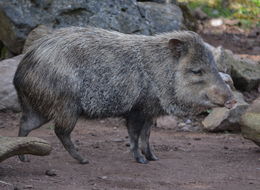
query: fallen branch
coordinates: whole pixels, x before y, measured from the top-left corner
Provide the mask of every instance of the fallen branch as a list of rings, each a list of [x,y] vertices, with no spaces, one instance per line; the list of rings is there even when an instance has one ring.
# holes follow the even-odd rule
[[[46,141],[39,138],[33,137],[6,137],[0,136],[0,162],[4,161],[6,159],[15,155],[28,154],[36,155],[41,156],[49,155],[52,149],[49,143]]]

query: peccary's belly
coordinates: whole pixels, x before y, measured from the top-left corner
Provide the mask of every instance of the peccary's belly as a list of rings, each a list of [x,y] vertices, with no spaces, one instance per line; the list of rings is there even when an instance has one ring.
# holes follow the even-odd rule
[[[114,95],[112,95],[102,94],[101,92],[96,94],[94,93],[89,93],[89,96],[85,97],[82,100],[82,106],[84,114],[85,115],[91,118],[102,117],[111,117],[120,116],[132,109],[135,99],[135,97],[128,96],[124,97],[122,95],[115,92]]]
[[[81,90],[81,103],[82,109],[85,115],[92,118],[99,117],[107,117],[120,116],[127,112],[131,110],[131,109],[137,101],[140,94],[142,90],[142,85],[140,80],[138,80],[138,76],[134,75],[134,73],[130,74],[124,73],[103,73],[99,76],[91,74],[90,77],[84,77],[83,86]]]

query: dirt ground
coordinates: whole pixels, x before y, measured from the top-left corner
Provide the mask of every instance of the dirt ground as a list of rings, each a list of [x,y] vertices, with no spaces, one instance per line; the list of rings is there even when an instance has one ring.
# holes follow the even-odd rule
[[[32,132],[29,136],[36,136],[49,141],[53,147],[51,154],[45,157],[30,156],[30,163],[24,163],[20,162],[17,157],[13,157],[0,163],[0,190],[18,189],[55,190],[106,190],[130,190],[134,189],[143,190],[254,190],[260,189],[260,148],[250,141],[243,139],[240,134],[213,134],[190,132],[177,132],[173,129],[154,128],[152,132],[151,141],[154,146],[155,152],[161,160],[154,162],[150,162],[146,165],[139,164],[133,161],[132,157],[129,151],[127,133],[122,121],[110,119],[106,120],[92,121],[81,119],[73,132],[73,138],[79,148],[81,153],[89,159],[90,163],[86,165],[81,165],[71,158],[62,146],[52,130],[53,126],[50,122],[43,127]],[[16,136],[18,131],[19,114],[7,113],[0,113],[0,134],[6,136]],[[49,176],[45,174],[46,170],[53,170],[56,176]]]
[[[205,41],[212,45],[216,47],[221,46],[232,51],[241,57],[250,59],[255,61],[259,63],[260,65],[260,27],[255,28],[251,29],[243,29],[235,25],[234,26],[235,21],[224,19],[224,23],[227,23],[216,27],[214,27],[210,25],[210,21],[203,21],[200,25],[198,33],[202,36]]]
[[[154,145],[155,152],[161,160],[144,165],[136,163],[130,154],[126,128],[122,120],[114,119],[91,121],[81,119],[73,132],[72,137],[78,146],[81,153],[89,159],[90,163],[82,166],[69,156],[53,132],[53,124],[49,123],[43,127],[34,131],[29,135],[42,138],[50,142],[54,149],[49,156],[44,157],[30,156],[30,163],[21,163],[16,156],[0,163],[0,190],[23,189],[49,190],[143,190],[260,190],[260,148],[250,141],[246,140],[239,134],[223,133],[215,134],[200,132],[182,132],[178,129],[167,129],[158,127],[153,129],[150,142]],[[200,33],[206,41],[216,46],[220,45],[231,50],[235,53],[254,60],[260,63],[259,48],[259,31],[244,32],[240,29],[229,26],[214,28],[205,25]],[[0,135],[7,136],[17,136],[18,131],[20,114],[8,113],[0,113]],[[49,176],[45,174],[47,170],[53,171],[57,176]]]

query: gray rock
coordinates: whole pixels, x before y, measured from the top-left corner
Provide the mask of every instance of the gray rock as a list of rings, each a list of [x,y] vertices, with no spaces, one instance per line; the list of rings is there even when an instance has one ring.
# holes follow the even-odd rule
[[[242,115],[246,110],[248,106],[248,104],[244,101],[243,96],[240,92],[234,91],[233,92],[233,93],[237,102],[235,106],[231,109],[226,109],[228,108],[222,107],[214,108],[210,113],[202,122],[202,123],[204,127],[207,131],[215,132],[222,131],[230,130],[228,131],[239,131],[240,129],[240,120]]]
[[[177,1],[175,0],[136,0],[139,2],[150,2],[163,3],[170,3],[177,4]]]
[[[56,170],[52,169],[48,170],[45,171],[45,175],[53,177],[53,176],[57,176],[57,174]]]
[[[231,72],[231,66],[226,62],[229,62],[228,57],[224,56],[227,54],[225,54],[225,50],[220,46],[215,48],[215,47],[207,43],[204,44],[210,49],[208,50],[212,51],[213,55],[217,65],[218,71],[223,73],[230,74]]]
[[[162,3],[166,3],[167,0],[136,0],[139,2],[151,2]]]
[[[220,75],[224,82],[233,90],[235,90],[234,84],[232,79],[231,76],[225,73],[219,72]]]
[[[238,57],[234,56],[233,59],[234,57],[233,61],[230,62],[231,66],[231,76],[234,82],[234,85],[236,89],[243,91],[248,91],[252,90],[257,89],[260,84],[260,64],[254,62],[248,59],[242,59]],[[234,54],[229,54],[230,58],[231,59],[233,55]]]
[[[163,116],[158,118],[156,124],[157,122],[157,127],[167,129],[173,129],[177,127],[177,118],[173,116]]]
[[[202,123],[206,130],[211,131],[215,131],[220,130],[219,127],[223,121],[227,119],[229,115],[229,110],[227,108],[223,107],[218,107],[220,108],[214,108],[210,114],[202,121]]]
[[[111,29],[125,33],[135,33],[149,35],[157,33],[170,31],[178,29],[182,26],[183,20],[182,13],[179,7],[173,4],[146,2],[138,2],[135,0],[124,1],[126,0],[105,0],[101,1],[89,0],[80,0],[74,1],[70,0],[66,1],[60,0],[36,0],[32,1],[28,0],[11,0],[9,1],[0,1],[0,40],[9,50],[15,54],[21,53],[26,38],[30,31],[39,25],[42,24],[48,25],[53,28],[57,28],[69,26],[85,26],[90,25],[107,29]]]
[[[235,88],[242,91],[249,91],[255,89],[257,89],[260,83],[260,64],[257,63],[253,61],[247,59],[243,59],[238,56],[233,54],[230,50],[226,50],[221,47],[216,48],[208,44],[206,44],[211,51],[212,51],[219,71],[225,73],[229,74],[232,78],[234,83]]]
[[[246,138],[251,140],[257,144],[259,147],[260,145],[260,97],[254,101],[242,116],[241,123],[241,127],[242,135]]]
[[[187,124],[191,124],[193,122],[189,119],[188,119],[184,122]]]
[[[170,115],[168,116],[163,116],[158,118],[156,123],[157,123],[156,127],[163,129],[170,130],[178,132],[199,132],[203,131],[203,127],[201,126],[201,122],[195,121],[195,120],[180,118]]]
[[[34,41],[46,35],[51,33],[53,30],[53,29],[44,25],[40,25],[38,26],[30,32],[25,42],[23,49],[23,53],[25,53],[29,47],[33,44]]]
[[[14,75],[15,72],[19,63],[23,56],[22,55],[11,58],[3,60],[4,61],[0,61],[0,110],[7,110],[20,111],[20,105],[19,105],[16,92],[12,82]]]
[[[182,13],[180,8],[172,4],[161,4],[155,3],[148,2],[144,3],[138,3],[138,6],[142,17],[145,18],[146,22],[150,27],[149,28],[150,34],[160,33],[180,29],[182,26],[182,22],[183,18],[182,17]]]

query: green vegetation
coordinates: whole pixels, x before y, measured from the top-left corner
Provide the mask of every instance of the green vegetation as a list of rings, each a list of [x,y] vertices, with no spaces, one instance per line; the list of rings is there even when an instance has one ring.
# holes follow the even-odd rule
[[[55,126],[53,125],[49,125],[47,128],[47,129],[54,130]]]
[[[221,17],[232,19],[236,19],[240,20],[241,25],[246,27],[255,26],[260,26],[260,0],[179,0],[179,2],[183,2],[187,3],[189,8],[194,9],[198,7],[201,7],[202,11],[204,11],[208,16],[212,18]]]

